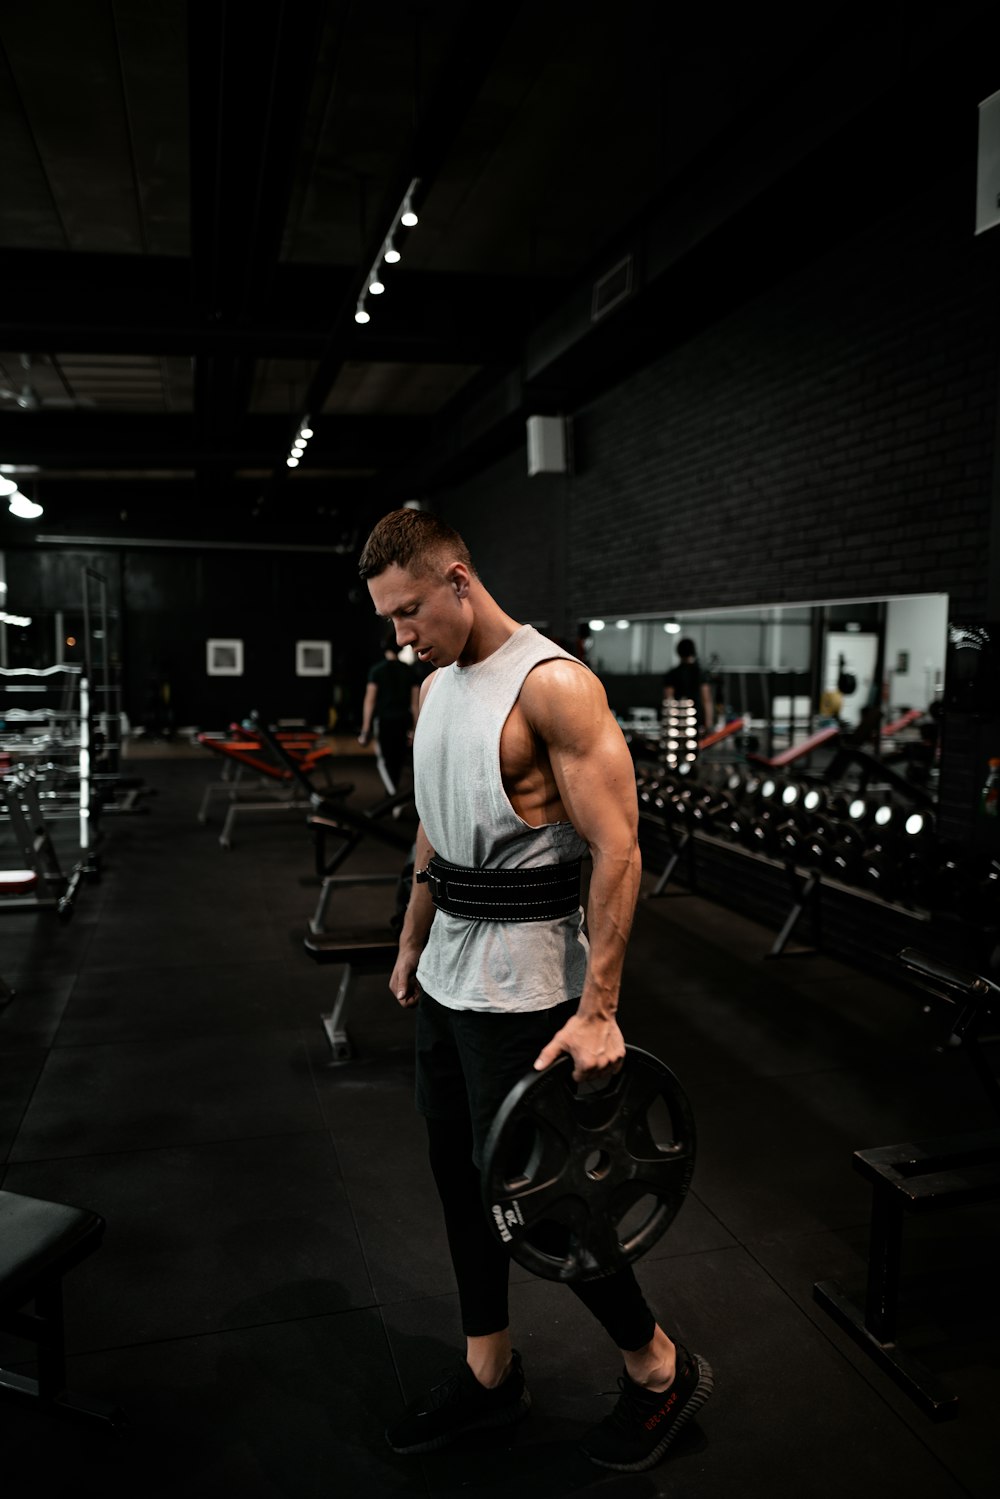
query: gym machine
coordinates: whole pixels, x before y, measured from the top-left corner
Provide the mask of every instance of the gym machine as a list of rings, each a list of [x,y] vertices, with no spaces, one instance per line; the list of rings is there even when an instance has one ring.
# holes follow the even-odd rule
[[[863,1308],[831,1280],[815,1283],[814,1298],[894,1382],[934,1421],[958,1415],[958,1398],[898,1342],[898,1316],[902,1284],[903,1214],[924,1214],[1000,1199],[1000,1127],[976,1132],[855,1151],[852,1164],[873,1186],[866,1290]],[[910,947],[899,954],[900,961],[917,987],[949,1006],[949,1034],[962,1046],[995,1114],[1000,1118],[1000,1081],[983,1051],[984,1029],[1000,1017],[1000,987],[980,975],[952,967]]]

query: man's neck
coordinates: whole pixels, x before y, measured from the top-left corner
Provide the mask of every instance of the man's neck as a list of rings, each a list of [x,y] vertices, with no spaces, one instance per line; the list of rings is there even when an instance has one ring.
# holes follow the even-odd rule
[[[521,627],[520,623],[505,613],[484,587],[477,582],[470,595],[474,611],[474,622],[465,646],[457,661],[458,667],[466,667],[478,664],[494,653]]]

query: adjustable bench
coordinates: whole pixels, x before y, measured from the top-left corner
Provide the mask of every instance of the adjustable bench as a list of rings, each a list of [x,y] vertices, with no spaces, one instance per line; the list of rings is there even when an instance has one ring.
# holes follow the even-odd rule
[[[841,730],[836,726],[830,726],[817,731],[808,737],[792,745],[775,755],[767,757],[752,753],[746,755],[747,761],[764,768],[774,770],[783,768],[809,756],[813,750],[839,737]]]
[[[344,964],[344,970],[330,1015],[320,1016],[332,1050],[331,1065],[341,1065],[351,1060],[354,1050],[343,1020],[346,1005],[358,977],[372,974],[391,973],[398,954],[398,941],[385,939],[379,934],[369,934],[350,939],[311,935],[304,940],[306,952],[318,964]]]
[[[85,1400],[66,1391],[65,1349],[62,1298],[62,1277],[100,1246],[105,1224],[100,1215],[81,1209],[0,1190],[0,1331],[35,1342],[38,1352],[37,1379],[0,1369],[0,1397],[31,1397],[47,1412],[99,1419],[119,1430],[125,1420],[122,1411],[107,1403]],[[34,1302],[34,1313],[23,1310],[28,1302]]]
[[[196,737],[203,747],[222,758],[227,769],[235,768],[235,777],[207,785],[197,814],[199,823],[208,821],[211,801],[218,795],[227,802],[228,808],[219,842],[226,850],[232,847],[232,830],[239,814],[308,809],[317,791],[309,777],[320,769],[327,779],[322,795],[330,799],[345,797],[354,789],[350,784],[335,784],[331,777],[332,751],[326,746],[317,747],[316,735],[275,735],[266,739],[240,728],[228,738],[220,738],[206,732]],[[254,772],[255,779],[251,785],[239,782],[244,771]]]

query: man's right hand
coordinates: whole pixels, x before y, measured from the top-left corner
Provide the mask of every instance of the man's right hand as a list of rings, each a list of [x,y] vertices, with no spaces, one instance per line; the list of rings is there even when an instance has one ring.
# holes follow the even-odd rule
[[[420,988],[415,975],[420,954],[414,954],[401,948],[389,982],[390,989],[394,996],[402,1007],[412,1007],[417,1004],[420,996]]]

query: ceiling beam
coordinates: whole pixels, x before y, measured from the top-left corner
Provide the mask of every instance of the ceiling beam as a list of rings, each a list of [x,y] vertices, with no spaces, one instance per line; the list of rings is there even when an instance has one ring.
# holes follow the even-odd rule
[[[325,0],[275,0],[248,20],[243,8],[220,0],[191,0],[189,7],[189,70],[192,286],[195,311],[212,326],[238,329],[270,288],[278,260],[313,73],[328,7]],[[196,425],[205,439],[232,430],[247,410],[253,381],[253,358],[230,349],[200,352],[195,356],[194,399]],[[214,471],[204,479],[215,484],[220,476]]]
[[[101,415],[90,412],[42,412],[0,413],[0,449],[6,463],[50,469],[131,470],[140,469],[189,470],[205,465],[232,470],[240,468],[268,470],[288,421],[282,415],[254,415],[224,430],[206,431],[193,415]],[[310,469],[337,468],[379,469],[405,460],[419,442],[426,425],[420,417],[352,416],[327,416],[311,445],[304,478]]]
[[[0,284],[18,287],[18,294],[0,304],[0,348],[33,353],[119,353],[320,360],[329,345],[321,326],[325,309],[342,301],[353,272],[340,268],[285,264],[276,268],[268,294],[257,301],[250,314],[235,321],[215,321],[192,305],[190,261],[163,257],[38,255],[0,251]],[[565,294],[565,281],[551,278],[438,273],[409,269],[394,271],[391,295],[385,297],[377,324],[361,329],[352,322],[342,352],[351,361],[498,364],[516,358],[525,333]]]

